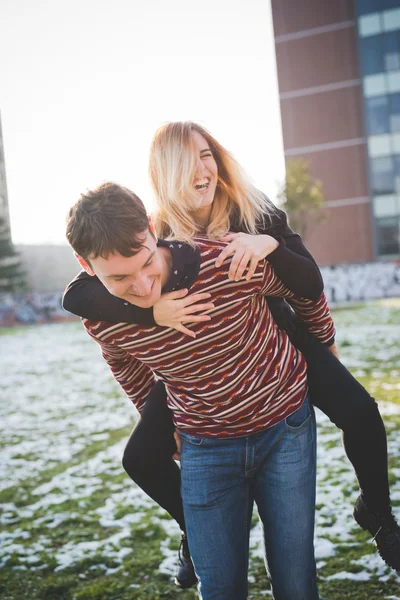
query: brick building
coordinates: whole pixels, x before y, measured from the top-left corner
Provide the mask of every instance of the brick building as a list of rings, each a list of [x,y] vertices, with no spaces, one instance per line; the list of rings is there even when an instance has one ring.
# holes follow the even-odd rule
[[[285,159],[303,158],[309,162],[312,175],[323,181],[330,218],[310,235],[307,244],[320,264],[347,263],[400,258],[400,0],[271,0],[273,16]]]

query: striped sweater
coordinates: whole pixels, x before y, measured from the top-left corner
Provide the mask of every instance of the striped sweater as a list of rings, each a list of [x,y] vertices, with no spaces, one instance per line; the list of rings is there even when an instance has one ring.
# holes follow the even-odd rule
[[[195,239],[202,255],[199,275],[190,292],[210,292],[215,308],[210,311],[211,321],[191,325],[197,336],[193,339],[173,329],[165,327],[83,320],[85,328],[101,347],[102,354],[122,388],[140,411],[156,378],[162,380],[166,386],[169,404],[177,428],[190,434],[205,437],[240,437],[263,430],[281,421],[300,407],[307,393],[306,364],[302,355],[290,342],[286,333],[278,329],[271,316],[265,296],[284,297],[308,325],[311,332],[324,343],[329,342],[334,334],[334,327],[324,294],[316,301],[295,297],[276,276],[268,261],[260,262],[251,280],[235,282],[228,279],[230,259],[217,269],[214,262],[226,243],[199,237]]]

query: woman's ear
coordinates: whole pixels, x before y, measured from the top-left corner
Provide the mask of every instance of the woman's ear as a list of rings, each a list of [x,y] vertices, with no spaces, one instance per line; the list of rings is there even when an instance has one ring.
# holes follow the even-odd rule
[[[89,275],[94,276],[95,274],[86,260],[79,255],[75,252],[74,251],[74,255],[75,257],[78,261],[81,266]]]

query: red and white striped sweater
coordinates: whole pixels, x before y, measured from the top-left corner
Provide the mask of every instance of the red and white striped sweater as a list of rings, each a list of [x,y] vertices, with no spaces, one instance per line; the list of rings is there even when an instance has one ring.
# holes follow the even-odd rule
[[[235,282],[228,279],[230,259],[217,269],[214,262],[226,243],[199,237],[195,239],[201,254],[200,273],[190,292],[210,292],[215,308],[209,313],[212,317],[211,321],[191,325],[198,337],[193,339],[173,329],[157,326],[145,326],[123,323],[114,324],[102,321],[83,320],[84,325],[90,335],[99,343],[103,355],[118,382],[140,411],[157,377],[166,384],[169,405],[177,428],[190,434],[205,437],[240,437],[263,430],[282,420],[299,408],[307,394],[306,363],[300,352],[292,346],[286,333],[278,329],[270,313],[265,296],[277,296],[286,298],[296,312],[308,325],[310,331],[323,343],[329,342],[334,334],[334,326],[324,294],[316,301],[295,297],[277,277],[267,260],[259,264],[251,280]]]

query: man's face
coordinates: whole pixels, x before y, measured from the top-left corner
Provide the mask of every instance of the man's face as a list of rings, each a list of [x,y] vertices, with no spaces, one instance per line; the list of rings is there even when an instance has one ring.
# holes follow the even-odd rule
[[[131,303],[142,308],[148,308],[154,305],[160,298],[162,288],[168,277],[166,261],[163,253],[157,246],[155,237],[147,230],[146,237],[140,250],[131,257],[125,257],[117,253],[110,254],[107,259],[100,257],[90,259],[90,267],[82,258],[78,261],[89,274],[97,276],[110,293]]]

